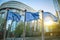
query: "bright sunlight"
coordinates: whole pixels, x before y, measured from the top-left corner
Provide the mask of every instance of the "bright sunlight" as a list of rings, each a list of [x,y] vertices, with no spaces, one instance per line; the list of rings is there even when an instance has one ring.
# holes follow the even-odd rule
[[[44,21],[44,25],[47,26],[53,25],[54,22],[53,22],[52,18],[48,17],[46,17]]]

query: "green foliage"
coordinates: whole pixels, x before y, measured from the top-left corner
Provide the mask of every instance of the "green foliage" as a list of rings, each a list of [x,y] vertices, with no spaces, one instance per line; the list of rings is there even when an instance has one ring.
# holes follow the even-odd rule
[[[24,26],[24,22],[20,22],[17,26],[15,30],[15,33],[16,37],[21,37],[22,33],[23,35]],[[28,35],[29,29],[30,31],[29,24],[27,24],[26,27],[26,33],[25,31],[26,35]]]
[[[19,37],[20,37],[23,32],[24,24],[23,22],[22,22],[18,24],[15,30],[15,35]]]

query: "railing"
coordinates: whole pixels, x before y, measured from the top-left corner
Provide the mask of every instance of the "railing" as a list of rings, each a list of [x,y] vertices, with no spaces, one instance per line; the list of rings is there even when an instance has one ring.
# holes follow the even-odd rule
[[[40,37],[26,37],[25,40],[42,40],[42,38]],[[56,37],[52,37],[54,36],[50,37],[45,37],[45,40],[60,40],[60,36]],[[23,40],[23,38],[6,38],[6,40]]]

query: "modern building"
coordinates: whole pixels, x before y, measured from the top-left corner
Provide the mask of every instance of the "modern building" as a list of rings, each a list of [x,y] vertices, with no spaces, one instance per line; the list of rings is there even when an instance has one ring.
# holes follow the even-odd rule
[[[29,11],[30,12],[35,12],[35,10],[29,6],[28,6],[23,3],[16,1],[9,1],[7,2],[6,2],[2,4],[1,3],[0,10],[0,17],[4,19],[6,19],[7,11],[7,9],[11,10],[11,11],[19,13],[19,14],[24,16],[25,12],[25,10]],[[4,22],[1,18],[2,24]]]
[[[21,15],[24,14],[24,10],[31,11],[32,12],[36,11],[34,9],[20,2],[14,1],[10,1],[6,2],[2,4],[1,5],[0,9],[0,13],[6,14],[4,16],[6,17],[6,15],[7,10],[6,9],[12,10],[13,12],[17,12],[21,14]]]
[[[7,26],[9,26],[6,24],[5,20],[6,22],[7,10],[11,10],[12,12],[16,12],[19,13],[20,15],[24,16],[25,13],[25,10],[30,12],[37,12],[32,8],[31,7],[23,3],[17,1],[9,1],[2,4],[1,4],[1,6],[0,6],[0,28],[1,30],[4,29],[5,27],[6,26],[7,29]],[[8,22],[8,25],[10,22]],[[16,26],[16,25],[14,24]],[[6,25],[7,25],[7,26]]]
[[[54,5],[55,9],[56,12],[59,19],[60,21],[60,0],[53,0]]]

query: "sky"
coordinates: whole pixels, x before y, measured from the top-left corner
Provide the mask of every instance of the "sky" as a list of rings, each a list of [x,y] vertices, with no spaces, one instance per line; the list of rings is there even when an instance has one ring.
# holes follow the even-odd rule
[[[37,11],[40,10],[42,10],[46,12],[50,12],[55,15],[55,11],[54,7],[53,0],[14,0],[17,1],[21,2],[31,7]],[[13,1],[11,0],[0,0],[0,5],[5,2],[9,1]]]

